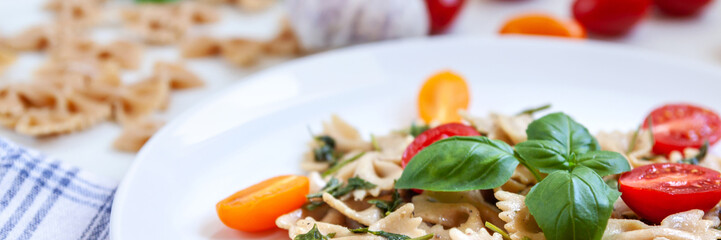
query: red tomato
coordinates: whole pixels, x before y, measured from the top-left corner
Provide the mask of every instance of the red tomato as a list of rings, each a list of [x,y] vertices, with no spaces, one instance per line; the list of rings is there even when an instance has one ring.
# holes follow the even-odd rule
[[[703,8],[709,4],[713,0],[654,0],[655,5],[663,12],[666,14],[676,16],[690,16],[698,14]]]
[[[609,35],[613,36],[622,35],[630,31],[646,14],[651,4],[651,0],[576,0],[573,6],[573,14],[577,21],[582,25],[590,32],[605,35]]]
[[[695,209],[708,211],[721,201],[721,173],[714,170],[695,165],[674,163],[661,163],[642,166],[625,173],[619,178],[619,188],[623,201],[639,216],[658,224],[667,216],[672,214]]]
[[[441,33],[447,29],[455,19],[466,0],[426,0],[426,5],[428,9],[429,16],[430,22],[430,34],[436,34]]]
[[[646,119],[650,118],[653,125],[653,133],[655,140],[653,151],[658,154],[668,154],[675,150],[682,151],[686,148],[700,148],[706,140],[712,145],[721,139],[721,118],[715,113],[710,110],[701,107],[688,104],[668,104],[653,110]],[[645,121],[643,127],[648,129],[648,121]]]
[[[404,169],[410,160],[420,151],[424,148],[439,140],[454,136],[480,136],[480,133],[475,128],[459,123],[447,123],[428,130],[417,136],[413,142],[407,147],[402,156],[402,160],[401,164]]]

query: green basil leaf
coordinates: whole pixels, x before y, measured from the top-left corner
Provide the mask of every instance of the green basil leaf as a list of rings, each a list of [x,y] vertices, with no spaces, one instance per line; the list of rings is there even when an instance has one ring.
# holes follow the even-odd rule
[[[610,151],[593,151],[581,155],[576,157],[576,161],[578,165],[585,166],[591,169],[599,175],[604,176],[621,173],[631,170],[627,160],[624,156],[619,153]]]
[[[522,159],[526,161],[526,163],[544,173],[549,173],[558,170],[566,170],[571,169],[571,162],[565,158],[566,151],[565,147],[554,141],[546,140],[529,140],[515,145],[515,150]]]
[[[599,150],[600,146],[596,140],[585,127],[575,121],[567,115],[561,112],[549,114],[534,121],[529,125],[526,131],[529,140],[546,140],[553,141],[563,146],[566,150],[564,155],[567,159],[571,159],[571,153],[578,155],[591,151]]]
[[[465,191],[481,189],[490,189],[501,186],[509,179],[519,162],[514,156],[512,148],[507,144],[498,140],[491,140],[485,137],[465,137],[455,136],[438,141],[421,150],[407,165],[395,186],[398,189],[408,189],[412,188],[435,191]]]
[[[544,233],[545,237],[549,240],[580,240],[601,239],[612,211],[615,200],[620,196],[619,192],[610,188],[599,175],[589,168],[584,166],[578,166],[571,171],[554,171],[532,189],[527,196],[525,202],[529,210]]]

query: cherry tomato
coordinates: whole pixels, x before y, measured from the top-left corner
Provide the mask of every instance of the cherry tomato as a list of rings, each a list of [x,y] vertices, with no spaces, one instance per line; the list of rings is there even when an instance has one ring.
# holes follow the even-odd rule
[[[420,151],[424,148],[439,140],[454,136],[480,136],[480,133],[474,128],[470,126],[459,123],[447,123],[428,130],[417,136],[411,144],[407,147],[402,156],[402,160],[401,164],[404,169],[410,160]]]
[[[574,38],[585,38],[586,34],[584,28],[574,21],[565,21],[546,14],[534,13],[515,16],[507,21],[498,33],[505,34],[514,34],[539,35],[563,37]]]
[[[658,224],[668,215],[694,209],[708,211],[721,201],[721,173],[711,169],[695,165],[675,163],[659,163],[642,166],[622,174],[619,180],[619,188],[623,201],[639,216]]]
[[[698,14],[703,9],[713,0],[654,0],[655,5],[664,13],[669,15],[676,16],[690,16]]]
[[[721,137],[721,119],[719,115],[707,109],[701,107],[688,104],[668,104],[653,110],[646,119],[651,119],[653,132],[655,141],[653,149],[654,153],[666,155],[675,150],[682,151],[686,148],[700,148],[706,140],[711,144],[718,142]],[[643,127],[648,129],[648,121],[645,121]]]
[[[430,34],[436,34],[444,32],[453,22],[462,8],[466,0],[426,0],[426,5],[428,9],[429,16],[430,22]]]
[[[577,21],[586,28],[587,31],[599,34],[613,36],[622,35],[630,31],[646,14],[651,4],[651,0],[576,0],[573,6],[573,14]]]
[[[459,122],[462,118],[458,112],[461,109],[467,109],[469,104],[470,95],[467,84],[463,78],[457,74],[449,71],[444,71],[430,77],[423,85],[419,93],[418,102],[419,116],[427,123],[438,121],[442,123]]]
[[[306,196],[309,191],[309,178],[302,176],[287,175],[285,176],[280,176],[269,179],[237,192],[216,204],[217,213],[221,221],[227,226],[234,229],[250,232],[256,232],[276,228],[275,221],[277,217],[301,207],[307,201]]]

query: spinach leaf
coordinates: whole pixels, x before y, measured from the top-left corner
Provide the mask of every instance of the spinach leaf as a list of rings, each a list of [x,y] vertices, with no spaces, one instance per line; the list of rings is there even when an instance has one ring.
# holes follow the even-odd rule
[[[551,107],[551,104],[547,104],[538,107],[527,109],[526,109],[522,111],[515,115],[533,115],[534,113],[548,109]]]
[[[396,188],[392,196],[392,200],[390,201],[386,201],[378,199],[371,200],[367,201],[369,204],[373,204],[378,208],[385,212],[386,217],[387,216],[398,208],[403,202],[403,201],[400,196],[399,192]]]
[[[498,140],[491,140],[485,137],[463,137],[455,136],[435,142],[419,152],[407,165],[395,186],[398,189],[408,189],[412,188],[435,191],[465,191],[481,189],[491,189],[502,185],[509,179],[519,162],[514,156],[512,148],[507,144]]]
[[[415,121],[414,123],[413,121],[409,130],[409,134],[413,136],[414,138],[421,134],[429,129],[429,126],[427,125],[416,125]]]
[[[575,162],[580,166],[585,166],[591,169],[599,175],[604,176],[615,174],[617,174],[631,170],[627,160],[624,156],[619,153],[615,152],[607,151],[591,151],[576,157]]]
[[[304,234],[300,234],[295,237],[294,240],[327,240],[334,237],[336,233],[329,233],[327,236],[322,234],[318,229],[316,224],[314,224],[313,228],[306,233]]]
[[[704,145],[701,146],[701,148],[699,148],[699,152],[696,156],[689,158],[681,160],[682,163],[690,164],[694,165],[698,165],[706,156],[708,151],[709,146],[709,142],[707,141],[705,141]]]
[[[618,191],[612,189],[604,182],[602,178],[591,169],[584,166],[578,166],[571,171],[554,171],[532,189],[527,196],[525,202],[529,210],[544,233],[547,239],[552,240],[583,239],[601,239],[613,208],[613,204],[620,195]]]
[[[544,173],[549,173],[558,170],[566,170],[571,169],[572,166],[565,156],[566,151],[565,147],[554,141],[546,140],[527,140],[529,141],[522,142],[515,145],[515,150],[519,157],[529,165]]]
[[[585,127],[575,121],[567,115],[561,112],[549,114],[534,121],[529,125],[526,131],[529,140],[547,140],[556,142],[566,150],[563,155],[567,159],[571,159],[571,153],[578,155],[591,151],[599,150],[600,146],[596,140]]]
[[[420,237],[414,238],[405,235],[393,233],[391,233],[383,231],[372,231],[367,228],[360,228],[356,229],[348,229],[353,233],[368,233],[386,238],[388,240],[427,240],[433,238],[434,234],[428,234]]]

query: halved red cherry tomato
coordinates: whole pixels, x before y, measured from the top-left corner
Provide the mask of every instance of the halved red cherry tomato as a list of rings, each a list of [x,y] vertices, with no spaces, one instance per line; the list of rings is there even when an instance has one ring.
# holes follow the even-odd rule
[[[429,16],[430,22],[430,34],[436,34],[444,32],[453,22],[460,11],[466,0],[426,0],[426,5],[428,9]]]
[[[621,175],[619,182],[619,188],[623,201],[639,216],[658,224],[668,215],[694,209],[708,211],[721,201],[721,173],[714,170],[695,165],[674,163],[660,163],[641,166]]]
[[[581,23],[589,32],[611,36],[622,35],[630,31],[646,14],[651,4],[651,0],[576,0],[573,6],[573,14],[577,21]]]
[[[668,154],[675,150],[682,151],[686,148],[700,148],[706,140],[711,144],[718,142],[721,137],[721,119],[719,115],[710,110],[701,107],[688,104],[668,104],[653,110],[646,119],[650,118],[653,125],[653,133],[655,140],[653,151],[658,154]],[[643,127],[648,129],[648,121],[645,121]]]
[[[697,14],[710,3],[713,1],[711,0],[655,0],[654,3],[663,13],[674,16],[691,16]]]
[[[447,123],[428,130],[417,136],[413,142],[407,147],[402,156],[402,160],[401,164],[403,169],[413,157],[424,148],[439,140],[454,136],[480,136],[480,133],[474,128],[470,126],[459,123]]]

